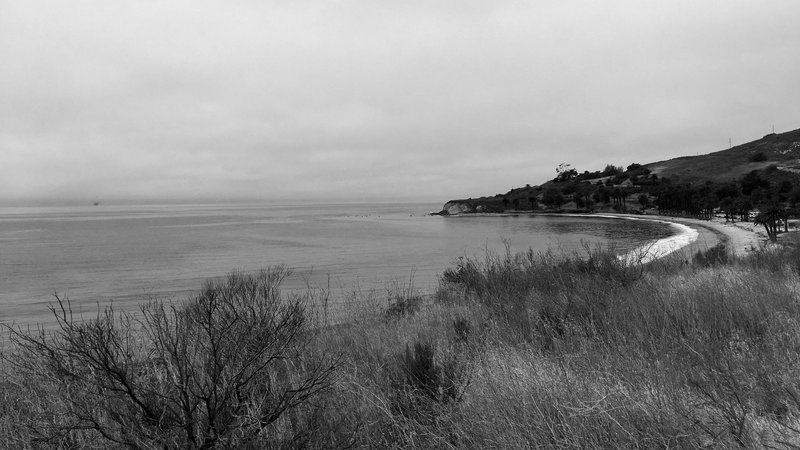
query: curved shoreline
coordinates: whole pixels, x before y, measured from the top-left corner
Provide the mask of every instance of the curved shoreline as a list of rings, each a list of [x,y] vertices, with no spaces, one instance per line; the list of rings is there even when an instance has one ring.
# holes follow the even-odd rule
[[[767,241],[767,237],[751,222],[740,222],[732,223],[716,217],[709,220],[704,220],[689,218],[652,215],[650,216],[629,216],[634,218],[645,217],[657,220],[691,227],[701,232],[706,231],[706,235],[714,235],[716,238],[713,243],[706,242],[702,243],[698,241],[689,245],[697,248],[692,250],[704,250],[711,247],[721,241],[735,256],[743,256],[763,249]],[[620,214],[622,216],[628,217],[628,215]]]
[[[665,256],[678,250],[683,250],[691,254],[710,248],[719,243],[723,243],[735,256],[743,256],[753,252],[760,251],[765,245],[767,238],[752,222],[740,222],[732,223],[716,217],[709,220],[658,215],[640,215],[609,213],[599,214],[572,214],[573,216],[586,217],[598,217],[640,220],[652,220],[694,230],[697,235],[691,240],[684,238],[676,239],[679,235],[668,237],[652,243],[656,248],[648,253],[649,261]],[[651,257],[663,249],[667,251],[657,256]],[[642,248],[649,247],[646,243]],[[678,244],[685,240],[682,246]]]
[[[525,215],[538,216],[565,216],[591,218],[595,217],[634,220],[649,220],[668,224],[681,230],[678,234],[647,243],[623,256],[630,262],[649,262],[680,250],[692,254],[698,251],[706,250],[720,243],[725,244],[731,252],[737,256],[741,256],[761,250],[764,246],[767,239],[752,222],[742,222],[732,223],[716,217],[710,220],[658,215],[640,215],[617,213],[534,213],[527,211],[500,213],[484,213],[458,214],[466,216],[473,215],[498,216]]]
[[[594,217],[627,220],[636,220],[656,222],[667,224],[678,230],[678,233],[670,236],[645,243],[619,257],[619,259],[627,264],[645,264],[666,256],[690,245],[696,242],[700,234],[698,230],[689,226],[675,221],[667,220],[661,216],[644,216],[620,214],[572,214],[566,213],[565,216],[590,218]]]
[[[645,264],[666,256],[690,245],[696,242],[700,234],[696,229],[683,224],[656,219],[637,219],[640,220],[650,220],[656,222],[669,224],[670,226],[679,230],[677,234],[651,242],[644,244],[620,257],[626,264],[640,263]],[[628,219],[637,220],[633,218]]]

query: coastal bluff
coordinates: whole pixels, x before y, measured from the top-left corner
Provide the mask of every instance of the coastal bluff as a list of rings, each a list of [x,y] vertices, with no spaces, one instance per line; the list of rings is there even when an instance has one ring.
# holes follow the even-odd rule
[[[463,201],[447,201],[444,205],[439,213],[441,215],[453,215],[465,213],[471,213],[476,212],[474,205],[468,203]]]
[[[492,209],[482,204],[468,200],[452,200],[445,203],[441,211],[433,214],[440,215],[454,215],[474,213],[479,213],[492,212]]]

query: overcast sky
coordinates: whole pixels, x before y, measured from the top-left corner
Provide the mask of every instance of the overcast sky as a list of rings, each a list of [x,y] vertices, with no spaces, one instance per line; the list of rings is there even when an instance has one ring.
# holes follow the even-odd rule
[[[800,127],[800,1],[568,1],[350,1],[0,0],[0,201],[69,199],[78,201],[251,199],[256,200],[444,200],[498,193],[553,178],[558,163],[569,162],[580,171],[601,169],[606,164],[629,165],[719,150],[763,136]]]

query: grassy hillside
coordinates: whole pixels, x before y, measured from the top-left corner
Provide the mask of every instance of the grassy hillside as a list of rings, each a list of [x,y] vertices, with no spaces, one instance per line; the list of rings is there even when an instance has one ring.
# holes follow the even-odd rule
[[[706,155],[682,157],[643,165],[633,162],[626,167],[607,166],[601,170],[581,172],[569,165],[561,165],[557,170],[559,176],[542,184],[513,189],[506,193],[474,199],[452,200],[443,207],[443,214],[480,212],[527,211],[595,211],[638,212],[651,209],[663,214],[677,214],[708,218],[721,211],[729,218],[747,220],[751,211],[771,211],[776,219],[797,216],[795,208],[800,200],[800,129],[786,133],[771,134],[752,142]]]
[[[716,182],[732,181],[740,178],[751,171],[763,169],[773,164],[782,170],[795,170],[800,169],[800,129],[788,132],[768,135],[760,139],[724,150],[703,155],[682,157],[669,160],[650,163],[645,165],[652,173],[682,182],[704,182],[708,180]]]

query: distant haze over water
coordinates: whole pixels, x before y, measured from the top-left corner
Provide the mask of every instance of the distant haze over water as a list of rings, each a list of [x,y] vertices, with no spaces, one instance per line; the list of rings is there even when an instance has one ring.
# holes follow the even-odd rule
[[[206,278],[225,275],[233,270],[252,271],[283,263],[295,272],[283,287],[300,290],[309,285],[342,292],[359,289],[383,289],[391,283],[413,283],[422,293],[434,291],[441,273],[459,257],[484,257],[487,252],[504,253],[507,244],[512,252],[553,249],[572,252],[584,244],[612,246],[622,252],[676,232],[669,224],[646,221],[552,216],[468,217],[442,217],[425,215],[440,208],[440,204],[343,204],[276,206],[253,204],[215,205],[101,206],[40,207],[0,207],[0,321],[23,323],[50,321],[47,305],[54,300],[53,294],[67,295],[77,309],[92,318],[98,303],[128,309],[153,295],[182,298],[199,289]]]

